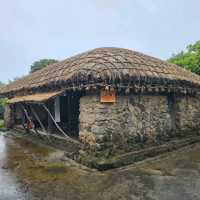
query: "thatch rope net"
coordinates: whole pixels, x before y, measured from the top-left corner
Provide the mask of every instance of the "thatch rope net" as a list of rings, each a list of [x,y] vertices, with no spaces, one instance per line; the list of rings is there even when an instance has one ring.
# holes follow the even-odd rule
[[[193,87],[200,88],[200,76],[192,73],[184,69],[156,58],[151,57],[131,50],[118,48],[98,48],[75,56],[54,64],[52,64],[45,68],[35,72],[2,88],[1,87],[0,94],[6,95],[10,93],[16,93],[23,90],[24,92],[34,90],[38,88],[44,88],[51,87],[55,88],[63,85],[67,88],[68,87],[84,85],[103,83],[107,84],[126,85],[136,84],[147,85],[155,85],[157,84],[166,86],[171,85],[178,87],[189,88]]]

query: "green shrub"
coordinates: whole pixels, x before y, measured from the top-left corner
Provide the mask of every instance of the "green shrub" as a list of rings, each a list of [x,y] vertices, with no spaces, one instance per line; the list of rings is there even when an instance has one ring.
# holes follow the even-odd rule
[[[0,98],[0,119],[3,119],[4,107],[7,101],[7,99],[5,98]]]
[[[0,129],[4,128],[4,121],[2,120],[0,120]]]

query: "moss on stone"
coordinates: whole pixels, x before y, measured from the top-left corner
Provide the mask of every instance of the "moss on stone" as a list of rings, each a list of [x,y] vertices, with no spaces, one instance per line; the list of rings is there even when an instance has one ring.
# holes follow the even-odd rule
[[[4,120],[0,120],[0,131],[4,131],[3,132],[7,130],[4,123]]]

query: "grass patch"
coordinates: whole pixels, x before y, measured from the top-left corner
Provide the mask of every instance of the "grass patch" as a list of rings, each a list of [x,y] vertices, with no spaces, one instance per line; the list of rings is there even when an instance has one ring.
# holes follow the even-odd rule
[[[0,131],[6,131],[6,129],[4,125],[4,120],[0,120]]]
[[[0,128],[4,128],[4,121],[2,120],[0,120]]]

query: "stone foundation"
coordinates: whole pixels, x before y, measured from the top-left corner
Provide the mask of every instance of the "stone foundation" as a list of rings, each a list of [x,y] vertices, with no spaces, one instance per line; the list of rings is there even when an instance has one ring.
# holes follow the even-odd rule
[[[13,111],[13,110],[9,104],[7,104],[6,106],[5,104],[4,117],[4,124],[7,129],[8,127],[8,129],[13,127],[14,123],[14,119],[13,116],[14,118]]]
[[[101,104],[99,100],[99,96],[94,94],[82,97],[80,100],[80,134],[91,133],[96,137],[97,142],[101,147],[106,148],[114,145],[115,147],[126,148],[130,146],[133,146],[138,143],[153,144],[159,144],[161,140],[168,140],[184,130],[190,131],[191,130],[197,130],[200,126],[200,107],[198,98],[194,97],[181,97],[154,95],[140,95],[118,96],[117,99],[117,103],[113,104]]]

